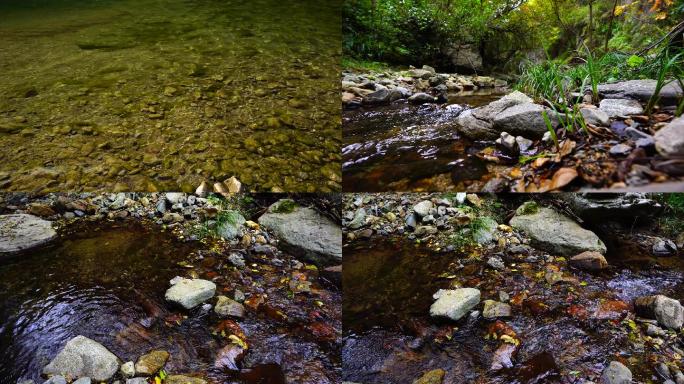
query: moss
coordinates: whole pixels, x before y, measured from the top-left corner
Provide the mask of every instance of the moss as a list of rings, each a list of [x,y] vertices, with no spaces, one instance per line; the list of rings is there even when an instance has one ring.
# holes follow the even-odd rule
[[[525,215],[534,214],[538,212],[539,211],[539,207],[537,203],[533,201],[529,201],[524,203],[516,210],[516,214],[519,215]]]
[[[279,201],[272,211],[275,213],[290,213],[294,211],[297,207],[297,204],[292,200],[288,199],[284,199],[284,200]]]

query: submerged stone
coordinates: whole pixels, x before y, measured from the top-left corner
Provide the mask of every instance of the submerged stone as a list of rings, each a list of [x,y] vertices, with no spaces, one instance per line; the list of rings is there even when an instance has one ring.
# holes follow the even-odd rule
[[[112,378],[119,368],[119,359],[112,353],[99,343],[86,337],[79,335],[68,341],[64,347],[57,355],[43,370],[43,375],[65,375],[74,378],[89,377],[97,381],[107,381]]]

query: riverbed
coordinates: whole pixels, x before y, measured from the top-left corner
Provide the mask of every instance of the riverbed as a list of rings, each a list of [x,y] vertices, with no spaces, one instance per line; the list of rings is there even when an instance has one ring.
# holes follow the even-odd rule
[[[342,295],[333,285],[324,285],[311,268],[302,273],[254,254],[249,269],[242,273],[226,262],[221,245],[210,239],[203,241],[183,241],[169,230],[144,221],[130,219],[110,222],[84,221],[64,227],[56,243],[2,262],[0,266],[0,343],[0,382],[10,384],[26,378],[42,383],[41,371],[72,337],[83,335],[99,342],[124,361],[136,361],[139,356],[153,349],[166,350],[171,354],[165,368],[166,372],[204,377],[214,382],[249,383],[334,383],[338,379],[341,364],[335,334],[341,326],[339,303]],[[219,294],[233,296],[239,291],[246,295],[247,314],[242,320],[221,319],[212,310],[199,307],[186,311],[165,302],[164,295],[174,275],[210,279],[216,282]],[[238,361],[239,371],[229,371],[216,367],[219,351],[229,343],[228,335],[236,333],[250,346],[244,360]],[[287,282],[293,274],[303,280],[310,279],[311,294],[289,292]]]
[[[75,0],[11,0],[0,3],[0,71],[0,145],[11,150],[0,151],[0,189],[14,191],[168,191],[193,191],[203,180],[222,181],[234,175],[253,191],[340,191],[340,116],[337,90],[340,56],[340,2],[210,1],[107,0],[95,2]]]
[[[640,295],[663,294],[679,300],[684,299],[684,260],[680,257],[652,257],[630,236],[609,239],[607,259],[611,267],[608,271],[595,274],[569,269],[560,259],[545,263],[542,253],[535,250],[525,255],[507,252],[501,255],[509,267],[500,272],[487,267],[484,263],[493,252],[484,250],[434,251],[424,245],[398,237],[356,241],[345,246],[344,277],[345,294],[344,303],[344,380],[367,383],[411,383],[429,370],[444,369],[444,382],[480,383],[568,383],[583,379],[597,380],[608,361],[617,357],[631,362],[635,382],[649,382],[653,374],[652,363],[663,358],[637,330],[630,332],[629,321],[634,319],[630,302]],[[501,291],[509,298],[513,310],[511,318],[487,320],[478,315],[467,316],[457,322],[430,319],[429,310],[435,291],[459,286],[479,288],[483,299],[501,300]],[[547,285],[543,275],[549,271],[562,271],[565,281]],[[510,350],[495,335],[515,335],[520,344]],[[493,369],[493,363],[504,361],[506,357],[513,359],[511,368]]]

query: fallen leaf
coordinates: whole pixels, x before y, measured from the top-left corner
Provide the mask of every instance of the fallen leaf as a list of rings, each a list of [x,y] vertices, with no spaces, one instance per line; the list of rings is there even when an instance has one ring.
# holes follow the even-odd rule
[[[533,168],[538,169],[544,166],[550,159],[551,158],[545,157],[541,157],[536,159],[535,159],[532,165]]]
[[[577,169],[566,167],[560,169],[556,172],[552,178],[551,183],[550,190],[560,189],[568,184],[574,180],[578,176]]]

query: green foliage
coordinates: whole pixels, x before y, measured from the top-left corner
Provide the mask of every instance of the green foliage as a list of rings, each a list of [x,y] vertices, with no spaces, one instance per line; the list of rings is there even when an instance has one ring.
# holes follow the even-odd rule
[[[539,205],[534,201],[528,201],[524,203],[516,210],[516,214],[521,215],[525,215],[537,213],[539,210]]]
[[[549,119],[546,111],[543,111],[542,114],[549,133],[557,149],[558,147],[559,149],[559,144],[557,136],[552,124]]]
[[[277,206],[273,208],[273,212],[278,213],[290,213],[294,211],[296,209],[297,205],[293,200],[287,199],[283,199],[285,200],[280,201]]]
[[[684,193],[669,193],[656,195],[656,200],[665,206],[665,211],[658,217],[659,226],[663,235],[669,237],[675,237],[684,231]]]
[[[373,61],[346,57],[342,59],[342,68],[367,72],[370,71],[377,72],[381,72],[390,68],[386,63],[375,61]]]

